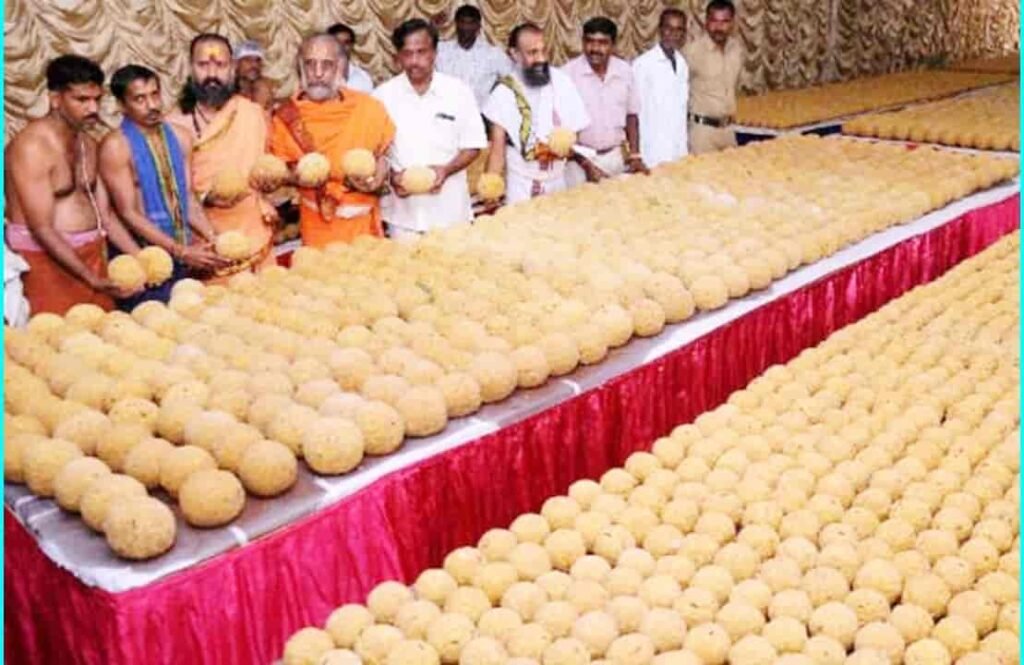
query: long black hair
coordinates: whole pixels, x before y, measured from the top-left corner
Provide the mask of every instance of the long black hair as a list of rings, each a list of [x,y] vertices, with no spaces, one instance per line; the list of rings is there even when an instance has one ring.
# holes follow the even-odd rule
[[[179,107],[183,113],[190,114],[195,110],[198,102],[194,89],[193,80],[190,75],[186,80],[179,94],[178,101]]]

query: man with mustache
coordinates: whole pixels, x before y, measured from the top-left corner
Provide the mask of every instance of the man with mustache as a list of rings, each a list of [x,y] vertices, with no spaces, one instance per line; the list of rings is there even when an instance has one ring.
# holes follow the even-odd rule
[[[300,45],[298,56],[300,89],[295,96],[279,105],[272,118],[271,151],[294,168],[305,154],[318,153],[328,159],[331,168],[325,180],[297,182],[300,193],[300,231],[303,244],[318,247],[337,242],[350,242],[361,235],[383,236],[380,209],[380,198],[388,172],[386,154],[395,135],[395,128],[383,105],[371,96],[346,87],[344,75],[348,60],[334,36],[325,33],[311,36]],[[356,148],[370,151],[375,156],[375,173],[362,178],[346,174],[342,165],[346,153]]]
[[[87,133],[100,123],[99,106],[103,91],[104,72],[93,62],[80,56],[66,55],[52,60],[45,69],[50,108],[48,115],[31,121],[9,142],[5,152],[7,207],[5,215],[5,243],[25,260],[29,269],[22,277],[24,293],[33,314],[48,312],[63,315],[73,304],[92,303],[107,310],[112,309],[115,299],[133,295],[115,286],[106,276],[106,244],[108,240],[122,252],[135,254],[140,248],[110,209],[108,194],[97,174],[97,142]]]
[[[463,5],[455,12],[456,39],[440,42],[437,52],[437,70],[448,75],[458,78],[471,87],[474,93],[478,106],[483,106],[498,79],[511,72],[511,63],[508,56],[481,36],[482,14],[478,8],[470,5]]]
[[[352,51],[356,41],[356,34],[350,26],[340,22],[331,25],[326,32],[331,35],[337,40],[343,51],[346,59],[346,65],[344,73],[345,87],[369,94],[374,90],[374,81],[368,72],[352,61]]]
[[[391,184],[392,194],[383,201],[390,237],[414,236],[434,228],[440,228],[471,221],[472,213],[466,170],[487,143],[485,130],[472,90],[460,80],[435,71],[438,37],[437,28],[422,19],[412,19],[400,25],[394,32],[392,40],[404,73],[382,84],[374,94],[384,105],[396,126],[396,135],[390,151],[392,175]],[[436,174],[434,186],[429,194],[411,195],[403,189],[401,182],[402,170],[414,166],[430,166]]]
[[[578,143],[591,151],[588,157],[578,153],[566,166],[567,185],[571,187],[587,182],[597,182],[605,178],[629,172],[634,173],[646,172],[639,148],[638,115],[640,111],[640,97],[630,66],[623,60],[613,55],[618,33],[616,23],[605,17],[594,17],[583,25],[583,54],[567,63],[563,69],[572,79],[591,115],[591,123],[579,134]]]
[[[735,6],[731,0],[711,0],[706,7],[704,27],[704,34],[683,49],[690,73],[689,122],[689,151],[695,154],[716,151],[736,146],[735,132],[731,128],[736,108],[736,91],[743,60],[743,48],[739,38],[733,36]]]
[[[277,219],[276,211],[248,181],[251,172],[259,157],[265,153],[268,139],[267,115],[261,106],[236,93],[234,83],[235,75],[230,42],[220,35],[205,33],[193,38],[190,47],[191,72],[181,96],[178,110],[168,116],[167,121],[191,140],[192,147],[191,174],[197,197],[209,222],[217,233],[237,231],[247,236],[254,251],[250,258],[216,270],[210,279],[221,280],[235,273],[247,270],[257,270],[275,263],[272,252],[273,234]],[[219,191],[215,184],[233,181],[232,191]]]
[[[569,76],[560,70],[549,68],[543,32],[536,24],[526,23],[515,28],[509,36],[509,47],[515,66],[512,74],[501,78],[484,107],[484,115],[490,122],[490,148],[486,172],[500,175],[506,172],[506,202],[513,203],[566,189],[565,168],[566,160],[553,154],[546,144],[555,127],[578,133],[591,123],[581,98]]]
[[[191,140],[187,133],[163,121],[160,83],[155,72],[139,65],[128,65],[116,71],[110,81],[111,92],[118,101],[124,116],[120,129],[107,133],[99,147],[99,170],[104,183],[108,187],[116,212],[142,244],[160,246],[175,259],[174,272],[170,280],[118,304],[128,310],[147,300],[168,301],[173,283],[187,276],[190,269],[203,274],[228,266],[229,262],[217,256],[210,246],[216,235],[192,192],[190,166],[192,149]]]
[[[273,107],[275,90],[273,82],[262,75],[265,56],[264,51],[258,42],[248,40],[238,45],[234,53],[236,76],[236,86],[237,92],[246,98],[258,104],[269,112]]]
[[[680,50],[686,37],[686,16],[680,9],[670,8],[662,11],[659,22],[659,42],[652,48],[635,59],[632,66],[637,86],[641,95],[641,111],[639,116],[640,148],[644,161],[650,167],[677,160],[685,156],[688,148],[687,127],[687,108],[689,92],[689,72],[687,64]]]

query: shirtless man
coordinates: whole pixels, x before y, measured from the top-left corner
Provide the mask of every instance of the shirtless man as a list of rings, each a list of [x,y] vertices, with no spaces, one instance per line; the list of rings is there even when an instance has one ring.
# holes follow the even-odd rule
[[[174,282],[186,276],[189,271],[210,272],[230,264],[210,248],[216,234],[195,197],[191,182],[191,136],[163,121],[160,81],[155,72],[139,65],[126,65],[113,74],[110,85],[112,94],[116,97],[125,116],[120,129],[108,133],[99,146],[99,170],[119,216],[142,243],[162,247],[175,258],[175,270],[171,280],[132,299],[131,306],[148,299],[168,300]]]
[[[256,42],[251,40],[243,42],[237,46],[234,53],[236,86],[238,93],[261,106],[269,112],[273,109],[275,101],[275,87],[273,81],[263,76],[262,72],[265,58],[263,48]]]
[[[30,267],[23,280],[25,293],[33,313],[50,312],[61,314],[77,303],[92,303],[109,310],[113,307],[113,299],[133,295],[116,287],[106,276],[106,240],[123,252],[135,254],[140,248],[111,210],[107,192],[97,175],[97,142],[86,133],[99,122],[99,102],[103,93],[103,72],[94,62],[80,56],[64,55],[50,62],[46,71],[50,110],[46,116],[32,121],[12,139],[5,152],[7,207],[5,233],[8,246],[24,258]]]

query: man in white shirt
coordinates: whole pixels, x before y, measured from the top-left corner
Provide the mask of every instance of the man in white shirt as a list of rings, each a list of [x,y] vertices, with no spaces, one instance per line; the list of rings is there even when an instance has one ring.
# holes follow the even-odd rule
[[[352,52],[356,39],[354,29],[342,23],[336,23],[328,28],[327,33],[335,37],[342,49],[348,67],[344,73],[346,83],[346,87],[369,94],[374,90],[374,84],[372,78],[367,71],[360,67],[353,61]]]
[[[472,217],[471,202],[465,170],[487,144],[483,122],[471,88],[458,79],[435,71],[438,37],[437,28],[421,19],[411,19],[394,30],[392,41],[403,72],[377,88],[374,95],[386,108],[396,127],[396,135],[390,149],[392,192],[383,201],[383,217],[387,220],[388,234],[393,238],[411,237],[429,230],[469,222]],[[432,168],[437,176],[433,189],[428,194],[410,195],[401,185],[402,171],[415,166]]]
[[[553,155],[546,144],[554,128],[562,128],[578,133],[589,125],[590,119],[582,99],[568,75],[549,66],[542,30],[535,24],[527,23],[514,28],[509,39],[509,48],[515,64],[512,74],[501,78],[483,108],[485,118],[490,121],[490,148],[486,172],[500,175],[505,171],[507,204],[566,189],[565,169],[566,160]]]
[[[644,161],[650,168],[665,162],[674,161],[686,156],[688,139],[687,110],[689,91],[689,69],[681,51],[686,32],[686,16],[681,10],[669,8],[662,12],[659,23],[660,42],[633,61],[633,72],[637,86],[641,93],[640,132],[640,149]]]
[[[613,55],[618,34],[617,25],[607,17],[593,17],[583,25],[583,54],[567,63],[563,69],[572,79],[586,106],[591,119],[589,126],[579,134],[577,143],[589,151],[581,150],[567,166],[566,178],[569,186],[573,187],[586,182],[597,182],[605,178],[617,176],[626,172],[641,173],[646,170],[639,152],[638,114],[640,110],[640,98],[630,66],[623,60]],[[624,155],[624,149],[628,150],[628,159]]]
[[[460,79],[472,88],[479,108],[483,106],[499,77],[506,75],[511,71],[512,64],[507,55],[500,49],[490,44],[481,36],[482,16],[480,10],[470,5],[463,5],[455,13],[456,31],[456,39],[443,41],[439,44],[436,66],[438,71]]]

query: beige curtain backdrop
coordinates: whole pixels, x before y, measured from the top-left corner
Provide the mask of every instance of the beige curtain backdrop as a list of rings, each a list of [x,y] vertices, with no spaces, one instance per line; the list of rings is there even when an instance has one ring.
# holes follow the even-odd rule
[[[357,58],[380,81],[395,70],[388,35],[399,22],[412,17],[447,16],[443,33],[450,37],[455,3],[444,0],[34,0],[5,1],[5,141],[30,118],[44,114],[47,107],[43,74],[47,60],[69,51],[97,59],[108,75],[123,64],[139,63],[157,70],[170,104],[187,74],[187,43],[198,31],[216,31],[236,42],[246,37],[261,41],[268,51],[266,74],[280,82],[282,94],[291,92],[295,84],[295,51],[301,36],[340,20],[352,25],[359,35]],[[1019,5],[1007,0],[739,0],[740,32],[748,50],[742,86],[747,91],[806,85],[810,83],[902,68],[939,59],[1004,54],[1018,49]],[[620,54],[629,58],[654,44],[658,14],[666,6],[683,7],[691,18],[690,36],[698,35],[704,0],[483,0],[487,38],[502,45],[512,27],[525,19],[539,23],[546,31],[554,62],[560,64],[580,50],[580,23],[601,13],[615,19],[620,27]],[[111,122],[116,116],[116,106],[108,96],[105,111]]]

